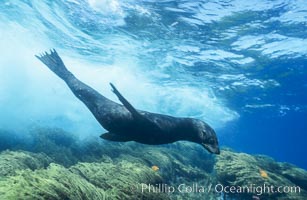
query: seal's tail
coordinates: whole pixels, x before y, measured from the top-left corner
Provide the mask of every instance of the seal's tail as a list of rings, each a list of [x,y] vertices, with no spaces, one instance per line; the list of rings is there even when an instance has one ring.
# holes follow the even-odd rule
[[[61,78],[65,80],[67,77],[67,76],[71,74],[67,69],[62,60],[54,49],[50,50],[50,53],[46,52],[45,52],[40,55],[35,55],[37,59],[38,58],[41,61],[52,71]]]

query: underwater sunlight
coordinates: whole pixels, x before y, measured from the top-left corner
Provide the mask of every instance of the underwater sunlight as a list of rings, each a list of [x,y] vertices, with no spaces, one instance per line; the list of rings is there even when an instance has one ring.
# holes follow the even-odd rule
[[[18,197],[26,199],[201,199],[205,196],[210,199],[307,199],[307,161],[306,157],[307,99],[307,3],[303,0],[232,0],[60,0],[48,1],[34,0],[2,1],[0,5],[0,148],[0,199],[13,199]],[[168,144],[163,143],[158,139],[145,143],[165,145],[146,145],[133,142],[118,143],[102,140],[99,136],[109,130],[103,128],[86,105],[75,97],[69,86],[34,56],[55,48],[69,71],[78,79],[116,103],[124,103],[112,91],[109,83],[113,83],[125,98],[137,109],[178,118],[187,117],[204,121],[215,130],[221,150],[221,155],[211,155],[202,146],[184,141]],[[277,186],[300,187],[301,192],[240,192],[240,188],[236,187],[236,193],[230,194],[224,186],[242,186],[253,183],[253,187],[265,184]],[[39,191],[32,191],[41,184],[45,185]],[[157,128],[145,119],[144,123]],[[203,140],[208,141],[208,135],[203,135]],[[32,178],[36,178],[39,182],[31,183]],[[125,138],[112,141],[130,141]],[[215,192],[208,191],[208,186],[212,187]],[[191,136],[190,141],[197,141]],[[206,146],[209,152],[214,151]]]

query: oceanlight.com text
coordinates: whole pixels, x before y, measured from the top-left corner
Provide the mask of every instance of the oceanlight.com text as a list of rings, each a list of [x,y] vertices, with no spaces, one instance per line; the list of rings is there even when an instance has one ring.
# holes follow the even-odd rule
[[[298,186],[277,186],[269,185],[265,184],[261,185],[250,184],[249,186],[225,186],[221,184],[216,184],[214,190],[218,193],[234,194],[247,193],[252,193],[258,195],[274,193],[284,194],[291,193],[299,193],[301,192],[301,188]]]

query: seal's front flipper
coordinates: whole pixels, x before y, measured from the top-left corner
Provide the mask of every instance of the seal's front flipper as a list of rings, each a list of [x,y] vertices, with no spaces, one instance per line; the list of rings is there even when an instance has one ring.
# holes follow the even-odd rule
[[[113,133],[108,132],[103,134],[100,137],[106,140],[112,141],[123,142],[131,141],[132,140],[127,137]]]
[[[113,90],[112,90],[128,111],[132,114],[133,118],[137,120],[141,125],[145,125],[149,127],[151,127],[152,130],[155,130],[160,131],[161,130],[159,126],[154,122],[145,116],[140,113],[124,98],[117,89],[111,82],[110,84],[111,86]]]
[[[115,86],[111,83],[110,84],[111,86],[113,90],[112,90],[118,98],[123,104],[127,109],[133,116],[133,117],[137,117],[135,118],[141,117],[141,114],[126,100],[120,93]]]
[[[52,71],[61,78],[64,79],[65,79],[68,74],[70,74],[70,72],[68,71],[61,58],[54,49],[49,52],[51,53],[44,52],[43,54],[39,55],[35,55],[35,57],[39,59],[41,61]]]

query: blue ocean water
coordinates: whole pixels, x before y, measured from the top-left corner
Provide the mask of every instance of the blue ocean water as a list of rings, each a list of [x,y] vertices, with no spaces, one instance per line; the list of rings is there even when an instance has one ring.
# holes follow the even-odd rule
[[[111,93],[108,83],[113,82],[132,103],[139,109],[173,115],[194,117],[204,120],[216,129],[221,145],[246,153],[270,155],[278,161],[289,162],[307,169],[306,150],[307,104],[307,39],[307,3],[303,0],[260,0],[254,1],[232,0],[199,0],[195,1],[185,0],[59,0],[52,1],[26,0],[12,1],[2,0],[0,7],[0,53],[0,128],[26,134],[28,128],[38,125],[43,126],[60,127],[81,137],[98,136],[103,132],[101,127],[83,104],[76,99],[64,83],[33,56],[53,47],[59,52],[69,69],[80,79],[111,99],[116,101],[116,97]]]

